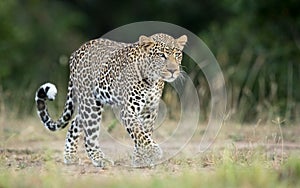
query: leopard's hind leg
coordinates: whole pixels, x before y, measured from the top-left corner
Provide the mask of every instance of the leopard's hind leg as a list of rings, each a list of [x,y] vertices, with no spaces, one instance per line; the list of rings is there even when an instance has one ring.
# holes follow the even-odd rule
[[[113,164],[114,163],[110,160],[105,158],[105,156],[100,147],[99,141],[100,131],[100,126],[102,115],[103,106],[100,102],[95,100],[91,98],[91,99],[84,101],[89,101],[88,104],[84,104],[81,108],[81,112],[83,117],[83,124],[84,138],[86,151],[94,166],[100,167],[104,167],[108,165],[107,163]]]
[[[74,164],[78,163],[79,159],[77,154],[78,144],[79,139],[82,132],[82,126],[83,128],[82,120],[80,116],[78,114],[72,122],[67,133],[65,145],[64,158],[64,162],[67,164]]]

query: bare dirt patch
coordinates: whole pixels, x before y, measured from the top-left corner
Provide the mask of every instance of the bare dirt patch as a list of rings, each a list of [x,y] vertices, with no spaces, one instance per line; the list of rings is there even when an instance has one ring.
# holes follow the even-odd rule
[[[112,135],[121,137],[119,141],[112,141],[111,135],[103,134],[101,139],[101,143],[103,150],[109,158],[114,159],[115,166],[109,166],[103,169],[99,168],[93,166],[87,157],[82,143],[79,151],[80,163],[76,165],[65,165],[63,162],[63,153],[65,136],[66,130],[61,132],[53,133],[44,129],[37,119],[27,119],[29,120],[7,122],[1,128],[0,162],[1,170],[8,171],[21,171],[28,172],[33,170],[42,173],[47,171],[52,168],[59,169],[60,173],[64,174],[71,178],[94,177],[112,177],[122,175],[136,175],[144,177],[150,177],[159,174],[179,174],[186,170],[193,171],[211,171],[221,158],[225,150],[229,150],[232,156],[236,155],[236,159],[231,159],[236,161],[245,160],[259,152],[265,156],[267,160],[273,160],[275,163],[279,163],[289,155],[297,153],[300,149],[298,136],[300,132],[299,128],[295,126],[285,127],[279,128],[273,125],[268,125],[257,127],[251,125],[241,126],[235,124],[223,126],[217,138],[211,148],[206,153],[198,153],[201,139],[205,126],[200,126],[194,136],[184,148],[175,156],[167,160],[163,163],[155,167],[151,168],[135,169],[129,166],[130,162],[131,147],[127,147],[131,144],[124,130],[117,131],[124,128],[118,124]],[[167,146],[163,152],[167,153],[177,148],[176,143]],[[120,140],[123,141],[120,145]],[[127,145],[121,146],[125,143]]]

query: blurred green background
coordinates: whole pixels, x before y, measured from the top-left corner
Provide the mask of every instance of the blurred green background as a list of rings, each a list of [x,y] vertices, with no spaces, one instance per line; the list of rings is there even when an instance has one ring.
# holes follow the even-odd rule
[[[56,101],[58,112],[61,113],[66,90],[69,72],[68,65],[68,58],[72,51],[76,50],[81,44],[91,39],[97,38],[115,28],[132,22],[153,20],[173,23],[188,29],[199,36],[206,43],[218,60],[225,77],[228,95],[228,112],[232,120],[243,122],[270,121],[279,117],[287,122],[298,122],[300,111],[300,83],[300,2],[296,0],[266,0],[262,1],[254,0],[131,0],[122,1],[84,0],[65,1],[53,0],[1,0],[0,6],[0,115],[13,113],[19,115],[30,115],[34,113],[34,93],[39,85],[49,80],[58,86],[60,99]],[[185,61],[183,65],[184,71],[191,75],[199,92],[202,111],[201,118],[204,122],[209,114],[209,90],[200,69],[195,69],[195,65]]]

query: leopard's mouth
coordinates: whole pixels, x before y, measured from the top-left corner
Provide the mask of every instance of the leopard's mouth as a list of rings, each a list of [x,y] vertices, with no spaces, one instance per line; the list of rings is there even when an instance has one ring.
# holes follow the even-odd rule
[[[165,70],[167,71],[162,71],[161,73],[161,77],[164,81],[168,82],[172,82],[180,75],[180,71],[178,70],[173,71],[175,70]]]

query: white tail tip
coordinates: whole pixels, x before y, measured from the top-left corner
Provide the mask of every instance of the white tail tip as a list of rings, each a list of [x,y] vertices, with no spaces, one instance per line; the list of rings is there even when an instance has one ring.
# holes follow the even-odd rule
[[[57,89],[55,85],[50,83],[47,83],[41,86],[42,88],[43,86],[44,92],[45,90],[47,96],[49,100],[54,100],[57,93]]]

